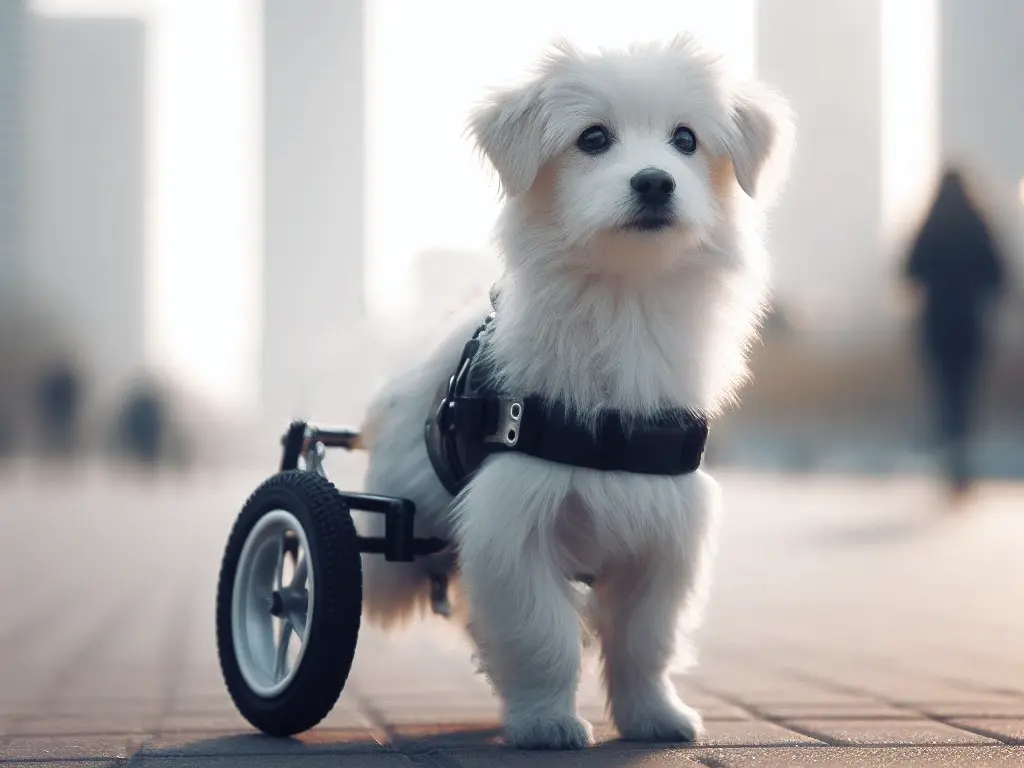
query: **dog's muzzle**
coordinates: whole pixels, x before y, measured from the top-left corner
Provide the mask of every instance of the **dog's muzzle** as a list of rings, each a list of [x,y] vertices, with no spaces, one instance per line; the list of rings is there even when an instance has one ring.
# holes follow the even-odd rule
[[[673,204],[674,194],[676,186],[673,177],[665,171],[657,168],[647,168],[637,173],[629,180],[635,203],[635,212],[624,228],[641,231],[656,231],[670,227],[676,223],[677,219]]]
[[[657,232],[672,227],[677,223],[678,219],[674,212],[652,211],[641,211],[632,218],[625,224],[624,228],[628,230],[647,232]]]

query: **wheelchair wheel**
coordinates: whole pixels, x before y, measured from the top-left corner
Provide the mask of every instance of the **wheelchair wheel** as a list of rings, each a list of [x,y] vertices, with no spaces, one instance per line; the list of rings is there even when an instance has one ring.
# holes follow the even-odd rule
[[[352,665],[359,628],[362,602],[362,571],[356,531],[348,508],[331,483],[315,473],[293,470],[279,473],[263,483],[247,500],[229,537],[220,572],[216,611],[218,652],[224,681],[239,712],[257,729],[272,736],[289,736],[312,728],[331,711],[343,689]]]

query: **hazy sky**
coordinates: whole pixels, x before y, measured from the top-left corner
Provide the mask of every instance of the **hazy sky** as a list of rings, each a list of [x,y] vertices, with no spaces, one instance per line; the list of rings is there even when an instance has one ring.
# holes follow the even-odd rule
[[[254,0],[34,0],[33,7],[40,14],[60,16],[124,15],[143,19],[147,26],[147,189],[146,346],[151,362],[177,370],[203,393],[216,401],[231,403],[250,390],[251,366],[248,359],[256,341],[259,293],[259,204],[260,198],[258,17]]]

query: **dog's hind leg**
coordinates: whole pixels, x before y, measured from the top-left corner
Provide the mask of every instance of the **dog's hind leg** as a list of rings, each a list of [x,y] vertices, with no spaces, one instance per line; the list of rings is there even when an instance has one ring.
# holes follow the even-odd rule
[[[580,626],[569,585],[547,548],[540,518],[552,509],[538,511],[534,504],[552,504],[537,497],[543,495],[509,482],[509,476],[484,470],[459,503],[460,561],[462,580],[469,607],[469,630],[476,644],[482,669],[504,702],[505,739],[512,746],[530,749],[579,749],[592,742],[591,726],[576,715],[576,695],[581,667]]]

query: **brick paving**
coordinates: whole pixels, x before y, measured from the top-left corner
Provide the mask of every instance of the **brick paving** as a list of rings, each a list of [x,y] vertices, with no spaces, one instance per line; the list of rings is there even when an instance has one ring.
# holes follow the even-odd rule
[[[521,753],[501,746],[495,699],[472,667],[463,638],[437,619],[391,636],[364,629],[348,688],[323,725],[291,741],[256,735],[234,710],[219,679],[212,622],[215,578],[226,534],[241,501],[262,478],[261,471],[192,478],[118,481],[99,470],[39,478],[0,476],[0,577],[6,595],[0,624],[0,766],[356,766],[747,766],[1024,766],[1024,566],[1018,558],[1024,535],[1024,486],[989,484],[962,510],[948,511],[925,479],[788,478],[718,472],[728,501],[714,593],[700,642],[701,663],[676,679],[681,692],[707,718],[707,738],[686,748],[620,743],[607,723],[592,662],[580,687],[580,711],[594,721],[600,744],[582,753]]]

